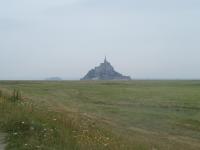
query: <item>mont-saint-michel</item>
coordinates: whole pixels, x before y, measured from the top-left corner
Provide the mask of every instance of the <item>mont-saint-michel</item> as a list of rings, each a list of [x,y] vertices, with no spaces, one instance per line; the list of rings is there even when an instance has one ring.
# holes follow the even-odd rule
[[[200,150],[200,68],[200,45],[198,41],[200,37],[200,0],[97,0],[0,0],[0,7],[0,106],[0,150]]]
[[[129,76],[125,76],[120,73],[117,72],[111,64],[111,63],[107,61],[106,56],[103,63],[102,63],[98,66],[93,69],[92,69],[80,80],[131,80],[131,77]]]

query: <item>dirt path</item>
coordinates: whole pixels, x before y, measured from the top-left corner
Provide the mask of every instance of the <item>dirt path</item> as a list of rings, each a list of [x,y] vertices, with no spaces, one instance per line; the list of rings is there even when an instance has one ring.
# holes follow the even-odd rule
[[[0,150],[5,150],[4,137],[6,136],[4,134],[0,133]]]

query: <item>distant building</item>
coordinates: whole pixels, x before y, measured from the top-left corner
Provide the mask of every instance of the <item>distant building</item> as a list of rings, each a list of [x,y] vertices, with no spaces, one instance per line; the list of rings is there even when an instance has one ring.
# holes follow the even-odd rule
[[[125,76],[115,71],[112,65],[107,61],[106,56],[104,62],[99,65],[101,66],[95,67],[96,68],[90,70],[81,80],[131,80],[131,77],[127,76]]]

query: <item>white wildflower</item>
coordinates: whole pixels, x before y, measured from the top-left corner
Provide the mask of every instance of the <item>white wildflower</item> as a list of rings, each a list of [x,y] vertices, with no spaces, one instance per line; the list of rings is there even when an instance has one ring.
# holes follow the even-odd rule
[[[18,133],[16,132],[14,133],[12,134],[14,135],[18,135]]]
[[[34,130],[34,127],[29,128],[32,130]]]

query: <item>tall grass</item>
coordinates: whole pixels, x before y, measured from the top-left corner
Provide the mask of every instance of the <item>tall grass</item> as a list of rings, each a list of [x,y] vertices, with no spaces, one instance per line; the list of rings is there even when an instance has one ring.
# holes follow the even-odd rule
[[[5,94],[0,90],[0,129],[7,134],[6,140],[7,144],[6,150],[37,150],[35,149],[44,150],[101,150],[106,149],[110,150],[121,149],[130,149],[126,145],[121,142],[119,138],[115,136],[109,131],[98,127],[95,121],[91,119],[76,113],[60,111],[57,112],[49,109],[48,107],[44,106],[37,107],[31,100],[24,100],[21,94],[20,90],[15,90],[10,94]]]
[[[21,93],[19,89],[14,89],[11,97],[10,98],[11,101],[16,102],[22,100],[22,98]]]

